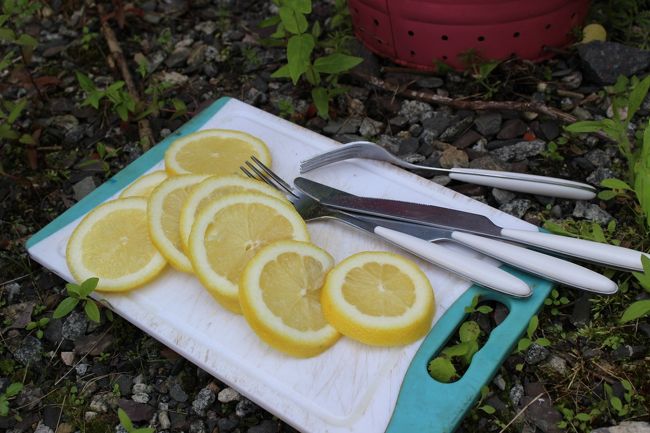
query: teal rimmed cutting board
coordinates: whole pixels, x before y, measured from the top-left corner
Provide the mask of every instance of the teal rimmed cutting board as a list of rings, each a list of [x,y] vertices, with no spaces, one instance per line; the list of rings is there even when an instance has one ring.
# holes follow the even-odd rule
[[[146,286],[125,294],[95,294],[116,312],[152,336],[296,428],[306,432],[452,432],[479,394],[480,388],[490,380],[550,291],[552,283],[520,274],[533,288],[533,296],[522,301],[482,289],[411,256],[421,266],[431,281],[435,291],[437,306],[434,326],[426,338],[410,345],[396,348],[369,347],[344,338],[323,354],[309,359],[296,359],[284,355],[263,344],[247,325],[244,319],[221,308],[207,293],[193,276],[168,269],[158,278]],[[65,247],[71,232],[85,214],[99,204],[116,197],[121,190],[145,173],[162,168],[164,151],[178,137],[201,129],[218,128],[241,130],[261,138],[268,144],[273,158],[273,169],[289,181],[298,175],[298,163],[305,158],[337,146],[336,142],[234,99],[221,98],[209,107],[37,233],[27,243],[28,251],[34,259],[66,280],[73,280],[65,264]],[[435,204],[483,214],[502,227],[535,230],[534,226],[401,169],[380,162],[353,160],[336,164],[314,171],[307,177],[356,194]],[[464,309],[477,294],[503,303],[511,310],[504,322],[493,330],[486,344],[475,356],[466,374],[454,384],[441,384],[430,378],[426,370],[427,361],[442,347],[463,319]],[[338,261],[358,251],[375,250],[399,251],[381,241],[336,222],[308,223],[313,242],[329,251]],[[471,256],[491,260],[455,245],[448,246]]]

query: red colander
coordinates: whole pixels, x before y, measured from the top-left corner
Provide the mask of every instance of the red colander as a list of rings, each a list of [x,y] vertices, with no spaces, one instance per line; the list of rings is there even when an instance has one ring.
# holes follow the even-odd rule
[[[440,61],[459,70],[468,66],[462,59],[472,51],[485,60],[501,60],[514,56],[535,61],[551,57],[554,53],[545,47],[563,47],[572,42],[572,32],[582,24],[590,4],[590,0],[348,0],[355,33],[368,49],[397,63],[418,69],[433,70]]]

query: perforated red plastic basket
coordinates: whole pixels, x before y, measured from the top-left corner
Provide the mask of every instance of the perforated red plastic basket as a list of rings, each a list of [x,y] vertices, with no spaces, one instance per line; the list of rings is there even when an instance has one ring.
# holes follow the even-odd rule
[[[537,61],[551,57],[553,53],[544,47],[563,47],[572,42],[572,31],[583,23],[590,4],[590,0],[348,0],[355,33],[368,49],[397,63],[418,69],[435,70],[437,62],[443,62],[457,69],[464,69],[463,55],[473,50],[482,58],[488,60],[501,60],[512,56]]]

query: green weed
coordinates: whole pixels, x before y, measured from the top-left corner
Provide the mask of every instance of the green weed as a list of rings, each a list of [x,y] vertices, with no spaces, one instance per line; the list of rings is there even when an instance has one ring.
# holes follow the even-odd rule
[[[62,300],[56,308],[53,314],[53,318],[58,319],[67,315],[81,302],[83,302],[85,313],[89,319],[97,323],[100,323],[100,313],[97,304],[88,296],[93,292],[97,286],[99,279],[94,277],[86,280],[79,285],[72,283],[66,284],[68,296]]]

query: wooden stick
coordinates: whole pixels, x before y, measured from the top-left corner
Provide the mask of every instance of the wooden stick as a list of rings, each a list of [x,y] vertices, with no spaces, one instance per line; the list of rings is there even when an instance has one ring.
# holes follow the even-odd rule
[[[112,58],[119,69],[127,88],[127,91],[139,107],[141,101],[136,87],[132,77],[129,71],[127,63],[115,34],[108,22],[100,18],[101,26],[101,31],[106,41]],[[148,119],[144,118],[138,121],[139,136],[143,151],[147,151],[155,142],[151,128]],[[102,4],[97,4],[97,10],[101,18],[107,14]]]

